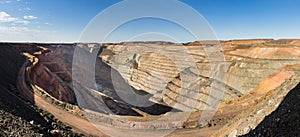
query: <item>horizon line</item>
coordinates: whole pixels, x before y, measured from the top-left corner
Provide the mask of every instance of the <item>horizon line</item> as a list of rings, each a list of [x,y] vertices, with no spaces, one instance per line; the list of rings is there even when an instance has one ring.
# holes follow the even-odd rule
[[[128,43],[143,43],[160,42],[169,43],[180,44],[196,42],[201,42],[201,41],[205,42],[210,41],[231,41],[248,40],[300,40],[300,38],[238,38],[236,39],[229,39],[211,40],[197,40],[193,41],[179,42],[164,41],[160,40],[154,41],[156,40],[144,41],[129,41],[111,42],[106,42],[102,43],[98,42],[81,42],[77,41],[69,42],[71,41],[61,42],[57,42],[37,41],[0,41],[0,43],[28,43],[45,44],[81,44],[79,43],[84,44],[105,44]]]

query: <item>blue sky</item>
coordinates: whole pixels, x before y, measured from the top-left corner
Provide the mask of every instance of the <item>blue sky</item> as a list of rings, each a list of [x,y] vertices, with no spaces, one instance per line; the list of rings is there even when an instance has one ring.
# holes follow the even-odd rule
[[[120,2],[120,0],[0,0],[0,42],[77,42],[80,38],[82,32],[91,20],[100,12],[114,4]],[[300,38],[300,0],[180,0],[193,8],[201,14],[206,19],[213,29],[219,39],[242,39],[265,38]],[[148,19],[143,20],[139,20],[126,24],[119,30],[114,32],[115,34],[109,41],[114,42],[125,41],[129,39],[135,40],[131,34],[135,34],[149,32],[156,32],[160,34],[164,33],[170,35],[165,37],[157,36],[158,40],[168,40],[172,37],[179,37],[178,42],[182,42],[193,41],[194,39],[186,35],[184,31],[174,24],[160,20]],[[140,39],[146,38],[142,36]]]

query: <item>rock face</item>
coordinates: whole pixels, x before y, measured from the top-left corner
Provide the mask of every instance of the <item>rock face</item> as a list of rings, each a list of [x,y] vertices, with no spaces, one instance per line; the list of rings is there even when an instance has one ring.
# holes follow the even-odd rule
[[[20,70],[16,81],[18,90],[25,98],[30,99],[39,107],[48,111],[60,120],[81,132],[100,136],[101,132],[94,129],[88,123],[107,125],[106,129],[114,132],[116,136],[121,136],[124,130],[142,134],[148,131],[155,133],[163,131],[154,129],[161,129],[166,130],[179,129],[169,136],[183,136],[186,131],[181,128],[187,128],[192,135],[199,136],[200,132],[208,136],[244,135],[253,129],[268,115],[276,109],[287,93],[300,82],[300,40],[282,40],[260,39],[258,40],[245,40],[223,41],[219,43],[215,41],[206,41],[178,44],[163,42],[134,42],[111,44],[69,44],[65,45],[53,44],[46,45],[40,44],[23,47],[17,45],[13,46],[13,50],[27,58]],[[82,50],[79,55],[86,56],[93,54],[97,55],[95,59],[80,59],[76,62],[73,57],[77,47]],[[180,117],[186,112],[191,112],[186,118]],[[152,106],[144,106],[135,102],[143,102]],[[67,119],[62,114],[74,118],[74,120]],[[94,77],[95,85],[90,81],[90,77]],[[91,84],[97,88],[89,88],[86,84]],[[208,117],[209,121],[201,121],[203,117]],[[91,72],[95,75],[82,75],[86,73]],[[81,75],[80,79],[73,78],[77,75]],[[75,105],[80,105],[81,110]],[[210,114],[205,110],[211,110]],[[90,128],[82,128],[83,125]],[[87,101],[86,105],[81,103]],[[87,118],[92,120],[87,122]]]
[[[65,62],[59,57],[67,53],[62,53],[62,52],[60,48],[55,49],[54,52],[46,48],[45,47],[42,51],[36,52],[32,54],[34,55],[24,54],[35,61],[33,61],[33,66],[29,72],[29,76],[32,82],[46,91],[51,95],[61,101],[66,102],[73,104],[77,103],[76,102],[76,98],[71,86],[71,75],[70,70],[66,67],[67,62]]]
[[[67,127],[57,120],[53,120],[54,117],[44,111],[37,108],[20,98],[21,90],[17,89],[16,84],[18,80],[18,73],[21,68],[23,63],[26,61],[26,57],[21,54],[23,52],[32,53],[40,49],[38,48],[36,44],[22,44],[4,43],[0,43],[0,60],[1,64],[0,69],[0,95],[0,137],[15,136],[46,136],[44,137],[53,136],[81,136],[72,132],[70,128]],[[59,132],[51,132],[55,130]]]
[[[139,43],[126,43],[122,45],[110,45],[106,47],[104,51],[100,56],[103,60],[121,73],[125,80],[136,89],[143,90],[154,96],[149,100],[177,108],[181,110],[201,110],[212,105],[204,101],[210,98],[218,99],[221,101],[229,101],[240,97],[249,93],[260,83],[267,78],[277,70],[285,66],[299,63],[299,46],[287,43],[281,44],[274,44],[279,41],[265,40],[255,40],[253,41],[235,41],[231,42],[225,41],[220,43],[222,44],[221,50],[225,59],[220,62],[214,62],[209,60],[206,51],[211,44],[191,43],[184,45],[172,44],[166,45]],[[225,65],[224,72],[225,77],[221,81],[212,78],[212,75],[221,64]],[[212,90],[220,91],[219,96],[209,96]],[[186,85],[182,78],[195,81],[187,81],[193,85]],[[176,102],[177,98],[181,98],[185,101]],[[220,93],[224,92],[224,96]]]
[[[249,133],[245,135],[245,137],[258,136],[298,136],[300,133],[300,119],[299,121],[300,115],[300,110],[299,106],[300,106],[299,102],[300,96],[300,84],[298,84],[294,89],[290,91],[286,97],[274,112],[273,112],[269,115],[253,130]]]

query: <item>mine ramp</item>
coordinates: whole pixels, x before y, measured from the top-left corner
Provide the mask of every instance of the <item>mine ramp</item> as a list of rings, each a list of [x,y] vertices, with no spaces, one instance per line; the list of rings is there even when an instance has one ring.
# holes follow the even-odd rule
[[[242,40],[213,42],[194,42],[182,44],[163,42],[135,42],[108,44],[85,43],[67,44],[35,44],[2,43],[1,46],[6,47],[5,52],[15,54],[2,54],[4,59],[11,59],[6,67],[13,68],[15,62],[19,64],[16,70],[0,67],[9,75],[15,76],[14,80],[10,78],[5,87],[9,86],[10,92],[25,102],[50,113],[56,119],[67,125],[75,132],[95,136],[162,136],[183,136],[187,134],[195,136],[235,136],[255,134],[255,131],[262,130],[261,126],[269,120],[264,117],[274,117],[273,111],[284,106],[281,102],[288,93],[298,89],[299,77],[300,46],[299,40],[267,40]]]

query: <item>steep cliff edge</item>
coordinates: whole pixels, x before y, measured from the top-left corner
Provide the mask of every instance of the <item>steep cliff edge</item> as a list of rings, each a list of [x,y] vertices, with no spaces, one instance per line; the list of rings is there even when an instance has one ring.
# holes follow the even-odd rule
[[[117,136],[122,136],[125,132],[134,135],[142,135],[151,131],[151,135],[160,135],[167,131],[172,132],[167,136],[181,136],[187,133],[196,136],[213,136],[242,135],[256,132],[255,128],[270,114],[276,109],[284,98],[300,81],[300,49],[299,40],[249,40],[221,41],[220,47],[212,42],[195,42],[183,44],[177,44],[162,42],[135,42],[111,44],[30,44],[24,47],[11,43],[10,48],[18,55],[6,65],[16,65],[10,62],[20,60],[18,68],[10,70],[0,66],[3,85],[13,87],[10,83],[17,83],[15,87],[16,94],[20,93],[23,97],[32,102],[38,107],[51,113],[57,118],[77,131],[90,135],[99,136],[106,136],[104,132],[95,128],[99,126]],[[79,83],[78,89],[74,90],[73,84],[77,82],[72,77],[72,69],[75,66],[84,70],[76,73],[84,74],[88,71],[95,71],[94,76],[97,88],[93,89],[86,88],[83,83]],[[78,64],[72,62],[74,51],[78,45],[87,55],[98,47],[102,47],[98,51],[94,69],[85,62],[90,60],[80,60]],[[129,89],[135,94],[144,97],[142,102],[152,104],[151,106],[140,106],[133,101],[141,102],[136,96],[131,96]],[[94,101],[99,106],[93,106],[86,108],[79,104],[82,100]],[[212,115],[210,121],[198,121],[207,115],[206,109],[214,110],[216,115]],[[181,117],[184,111],[191,112],[186,118]],[[214,53],[208,54],[207,50],[213,50],[220,49]],[[224,79],[213,76],[223,73]],[[216,102],[221,104],[215,109]],[[215,61],[212,57],[219,58]],[[78,93],[84,95],[78,97]]]
[[[136,89],[143,90],[153,95],[150,101],[158,102],[173,107],[176,102],[177,98],[183,98],[187,101],[181,102],[174,107],[182,110],[191,109],[200,110],[209,104],[204,102],[209,98],[210,90],[216,90],[220,92],[219,97],[213,97],[223,101],[229,101],[240,97],[247,94],[255,88],[260,83],[267,78],[277,70],[287,65],[297,64],[300,61],[299,46],[295,45],[278,44],[274,45],[277,41],[267,40],[261,40],[259,41],[234,41],[230,43],[227,41],[221,42],[222,47],[218,49],[223,51],[224,60],[217,62],[210,61],[210,59],[206,54],[207,46],[213,47],[215,45],[207,45],[199,43],[190,43],[183,46],[175,44],[165,45],[141,43],[143,44],[128,43],[121,45],[110,45],[106,47],[100,57],[108,64],[120,72],[120,73],[127,82]],[[214,71],[223,71],[224,75],[224,79],[218,80],[213,78]],[[184,87],[186,82],[181,79],[195,80],[194,81],[187,81],[193,85]],[[222,70],[216,70],[222,63],[226,67]],[[192,104],[198,104],[196,108],[190,105]],[[193,95],[191,95],[182,92],[187,92]],[[221,93],[224,92],[224,97]]]
[[[18,89],[16,84],[18,80],[19,72],[22,68],[23,64],[26,60],[26,57],[22,55],[22,52],[32,53],[41,49],[37,47],[37,44],[31,44],[9,43],[0,43],[0,63],[1,61],[0,70],[0,109],[0,136],[64,136],[68,135],[75,136],[81,136],[83,135],[76,134],[71,131],[69,127],[63,124],[59,120],[55,120],[53,116],[49,113],[36,107],[35,105],[28,102],[23,98],[22,94],[22,90]]]

